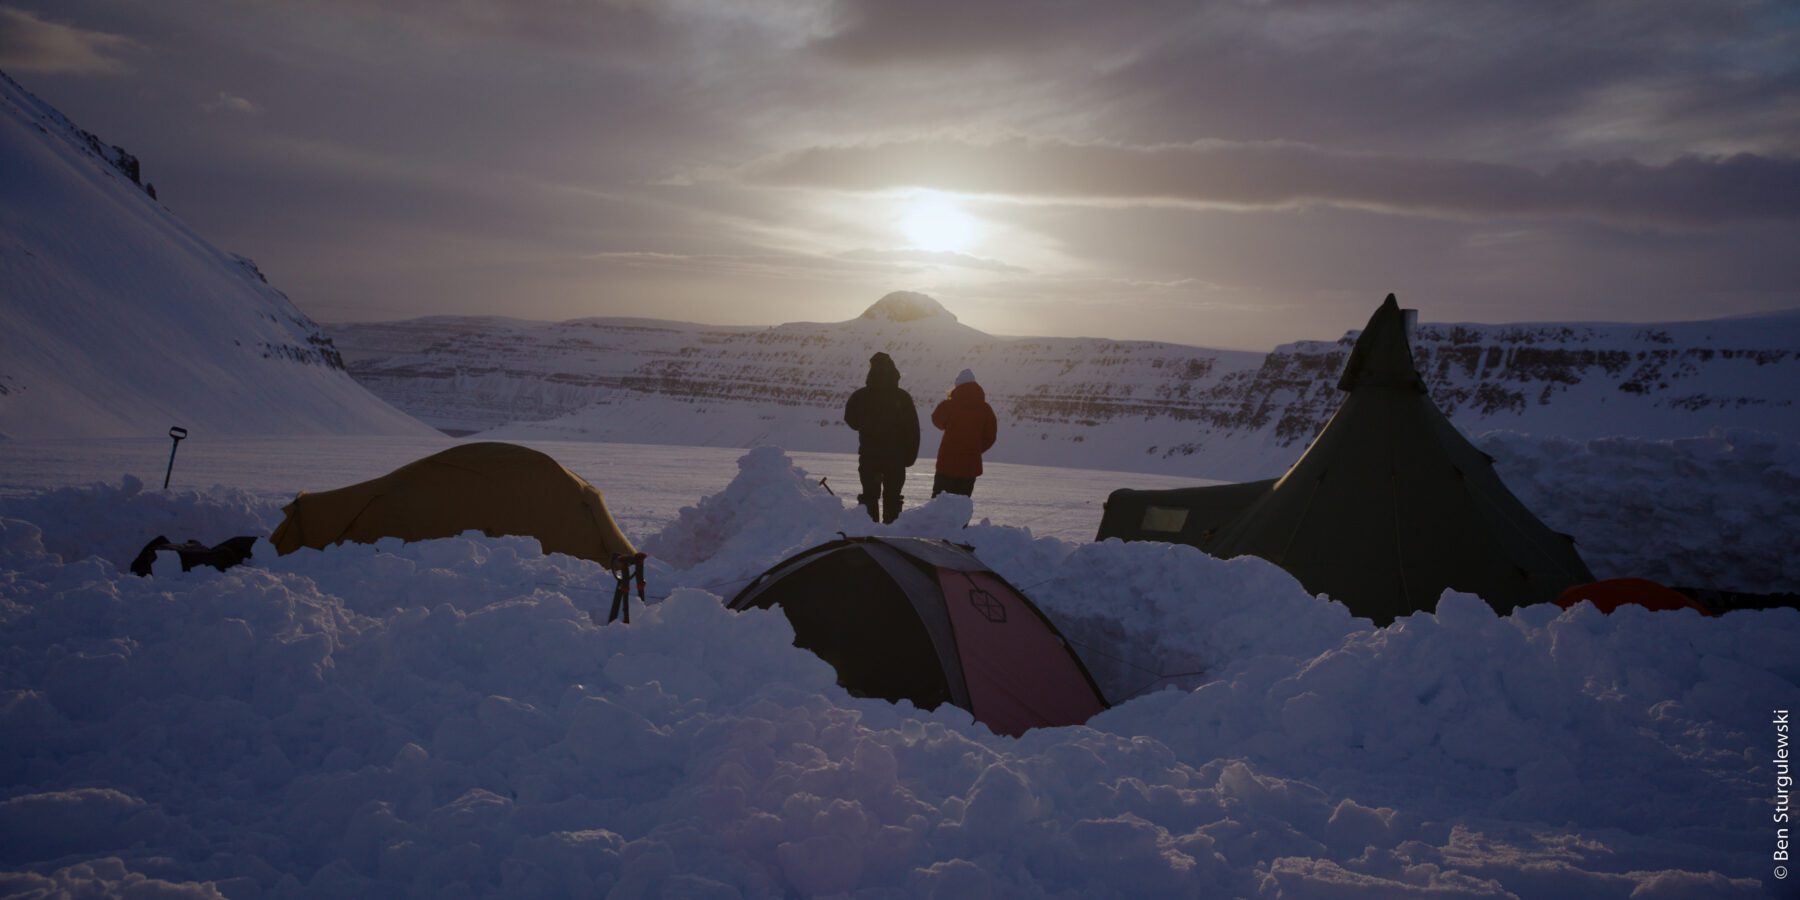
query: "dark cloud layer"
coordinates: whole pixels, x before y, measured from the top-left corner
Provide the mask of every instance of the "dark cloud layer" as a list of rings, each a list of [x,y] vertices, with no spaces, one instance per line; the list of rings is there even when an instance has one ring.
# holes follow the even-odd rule
[[[84,29],[33,14],[28,11],[0,7],[0,68],[20,73],[67,74],[124,74],[132,70],[122,55],[135,46],[134,42],[122,36]]]
[[[1736,149],[1800,154],[1800,11],[1782,0],[1641,0],[1624,5],[1613,0],[1357,0],[1194,3],[1138,0],[1102,4],[1029,0],[889,2],[882,0],[839,0],[842,29],[815,45],[823,54],[855,64],[928,68],[1007,60],[1011,70],[1053,82],[1063,101],[1086,111],[1092,137],[1144,144],[1214,139],[1245,141],[1287,140],[1420,155],[1551,158],[1587,147],[1668,156],[1709,137],[1741,143]]]

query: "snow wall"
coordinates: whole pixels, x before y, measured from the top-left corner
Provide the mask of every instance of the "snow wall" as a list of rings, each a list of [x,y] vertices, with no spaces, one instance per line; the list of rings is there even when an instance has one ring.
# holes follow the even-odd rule
[[[1154,544],[1072,544],[969,520],[969,500],[947,495],[882,528],[817,488],[776,449],[747,453],[737,479],[651,536],[653,602],[626,627],[594,625],[611,580],[589,561],[541,554],[531,539],[465,537],[275,555],[261,543],[252,564],[221,573],[162,566],[147,580],[119,573],[119,556],[156,533],[214,541],[271,525],[274,502],[227,491],[164,495],[127,483],[0,500],[0,893],[186,896],[970,896],[1619,897],[1760,896],[1787,886],[1771,878],[1774,732],[1770,712],[1800,699],[1800,613],[1784,610],[1724,615],[1530,607],[1500,619],[1476,598],[1448,593],[1437,609],[1377,630],[1257,559],[1217,561],[1189,548]],[[846,695],[825,663],[798,649],[780,612],[728,613],[720,599],[779,558],[841,532],[936,535],[962,541],[1046,608],[1121,704],[1083,726],[1000,738],[950,706],[929,712]],[[1715,519],[1745,512],[1729,473],[1765,480],[1776,463],[1727,443],[1641,448],[1617,495],[1658,466],[1710,465],[1691,490],[1713,484]],[[1502,466],[1616,475],[1603,447],[1536,443]],[[1145,685],[1155,673],[1201,672]]]

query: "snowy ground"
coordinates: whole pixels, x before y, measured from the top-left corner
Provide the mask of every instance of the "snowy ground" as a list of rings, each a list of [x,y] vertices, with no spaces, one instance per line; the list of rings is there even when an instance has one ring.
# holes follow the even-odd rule
[[[529,539],[473,537],[271,556],[231,571],[120,575],[117,557],[156,533],[211,541],[268,527],[282,495],[373,476],[432,448],[415,442],[286,442],[183,448],[176,482],[228,484],[208,491],[156,491],[167,449],[152,442],[0,443],[0,871],[0,890],[172,896],[822,896],[1716,897],[1781,895],[1773,868],[1776,733],[1770,713],[1800,701],[1800,613],[1786,610],[1723,616],[1530,607],[1502,620],[1468,596],[1377,631],[1257,559],[1222,562],[1181,546],[1088,542],[1106,490],[1167,480],[996,466],[974,508],[999,524],[968,527],[969,501],[949,496],[909,511],[891,531],[965,540],[1062,624],[1115,700],[1143,688],[1147,671],[1204,673],[1128,700],[1084,726],[999,738],[950,707],[928,713],[845,695],[824,663],[797,649],[779,612],[727,613],[717,594],[789,553],[835,535],[879,530],[816,483],[854,484],[844,458],[661,448],[547,448],[602,488],[632,535],[654,554],[653,604],[626,627],[596,628],[588,618],[608,580],[589,562],[541,554]],[[1719,437],[1700,447],[1529,444],[1501,465],[1574,459],[1519,490],[1570,489],[1570,472],[1631,468],[1604,488],[1619,498],[1714,459],[1685,491],[1681,516],[1696,530],[1764,513],[1749,484],[1782,487],[1793,449]],[[1592,542],[1649,555],[1680,532],[1607,518],[1596,500],[1577,515]],[[1749,558],[1792,549],[1772,538],[1730,551]]]
[[[453,443],[449,438],[299,438],[203,440],[197,437],[184,441],[177,452],[171,488],[231,487],[285,503],[298,490],[324,490],[377,476]],[[517,441],[546,452],[599,488],[622,528],[636,541],[665,527],[680,508],[723,488],[735,474],[739,449],[549,441]],[[1092,540],[1107,493],[1118,488],[1154,489],[1212,483],[1184,477],[991,463],[978,484],[978,514],[999,523],[1029,527],[1036,533],[1072,540]],[[116,483],[128,473],[151,487],[161,487],[172,443],[167,439],[92,440],[0,442],[0,497],[101,481]],[[860,491],[854,454],[794,453],[791,457],[840,496],[852,498]],[[923,502],[930,494],[931,462],[927,458],[911,471],[905,492],[909,502]]]
[[[1669,584],[1761,593],[1800,592],[1800,444],[1742,430],[1721,430],[1707,436],[1673,440],[1616,437],[1584,441],[1531,437],[1503,432],[1487,434],[1477,443],[1496,459],[1496,470],[1524,503],[1555,529],[1577,536],[1581,551],[1599,577],[1639,576]]]

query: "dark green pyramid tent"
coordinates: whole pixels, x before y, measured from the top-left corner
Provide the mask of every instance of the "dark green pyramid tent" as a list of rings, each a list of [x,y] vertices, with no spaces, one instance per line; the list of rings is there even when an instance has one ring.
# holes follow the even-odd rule
[[[1109,497],[1097,539],[1154,540],[1190,544],[1222,559],[1251,554],[1281,565],[1310,590],[1344,602],[1357,615],[1384,624],[1411,612],[1433,609],[1445,588],[1477,594],[1502,613],[1517,606],[1554,600],[1565,587],[1595,580],[1568,537],[1547,528],[1502,484],[1487,455],[1473,446],[1432,403],[1412,360],[1403,312],[1390,294],[1357,340],[1338,385],[1346,394],[1340,407],[1299,460],[1279,479],[1230,485],[1158,491],[1119,490]]]

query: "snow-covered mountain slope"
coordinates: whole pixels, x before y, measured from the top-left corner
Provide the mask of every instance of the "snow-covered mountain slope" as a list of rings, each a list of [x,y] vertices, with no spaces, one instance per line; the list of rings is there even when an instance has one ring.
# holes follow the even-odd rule
[[[376,397],[349,377],[327,335],[266,281],[249,260],[222,252],[179,221],[140,185],[137,161],[117,147],[109,147],[0,73],[0,340],[0,436],[15,438],[147,435],[178,425],[209,434],[422,433],[425,426]]]
[[[793,449],[851,451],[855,438],[841,423],[841,407],[876,350],[893,355],[923,414],[942,396],[957,370],[973,367],[1002,421],[1002,435],[990,458],[1003,461],[1238,478],[1278,474],[1296,457],[1340,402],[1335,382],[1355,337],[1288,344],[1266,354],[1137,341],[1059,338],[999,338],[966,327],[929,297],[895,293],[849,323],[790,323],[772,328],[723,327],[638,319],[592,319],[553,323],[487,318],[441,318],[332,327],[353,374],[387,400],[440,428],[522,438],[622,441],[742,447],[769,441]],[[1583,440],[1612,435],[1659,438],[1704,434],[1716,428],[1746,427],[1793,439],[1800,434],[1800,314],[1659,325],[1592,324],[1421,325],[1414,351],[1438,404],[1468,433],[1509,430]]]

